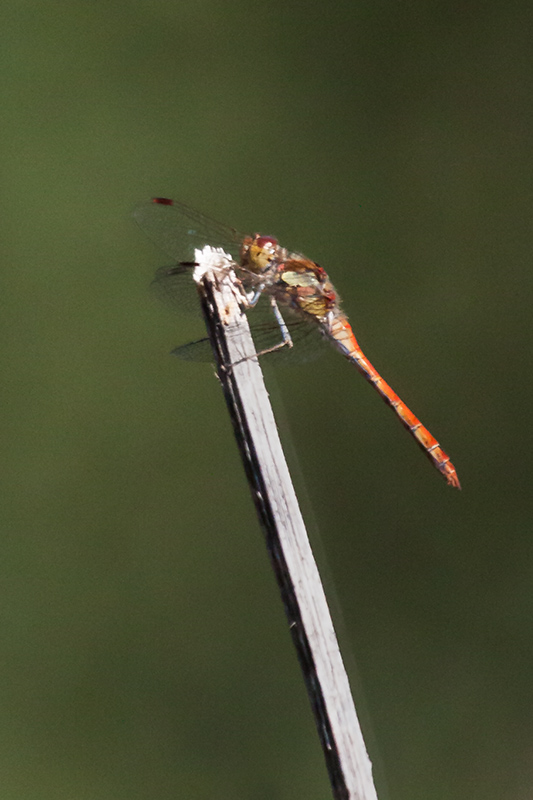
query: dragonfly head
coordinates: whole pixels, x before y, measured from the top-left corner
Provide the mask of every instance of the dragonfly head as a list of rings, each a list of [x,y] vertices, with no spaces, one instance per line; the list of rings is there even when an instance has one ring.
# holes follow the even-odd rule
[[[255,234],[254,237],[247,237],[243,242],[241,250],[241,254],[242,266],[257,274],[259,274],[267,270],[278,256],[279,250],[279,245],[277,239],[272,236]]]

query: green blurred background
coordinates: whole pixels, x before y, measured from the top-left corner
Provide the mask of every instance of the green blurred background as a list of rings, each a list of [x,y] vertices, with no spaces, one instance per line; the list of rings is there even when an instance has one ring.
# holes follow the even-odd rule
[[[146,288],[156,267],[169,262],[131,222],[131,208],[152,195],[173,196],[241,229],[272,233],[329,269],[367,355],[452,455],[464,492],[449,490],[369,386],[333,351],[320,361],[267,378],[293,459],[372,759],[381,800],[525,800],[533,794],[533,553],[531,515],[530,381],[531,337],[531,8],[529,3],[406,1],[315,3],[142,0],[5,1],[0,32],[2,401],[0,797],[10,800],[193,800],[322,800],[331,794],[308,703],[218,384],[209,366],[178,362],[168,351],[202,330],[153,302]]]

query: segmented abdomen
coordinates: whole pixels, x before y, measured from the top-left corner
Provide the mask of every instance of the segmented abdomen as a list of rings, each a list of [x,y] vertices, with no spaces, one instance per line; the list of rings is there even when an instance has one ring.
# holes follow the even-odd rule
[[[328,330],[338,348],[357,368],[365,378],[376,390],[394,411],[402,423],[415,439],[418,444],[435,466],[445,478],[448,484],[456,488],[461,488],[457,473],[449,457],[429,431],[399,397],[377,371],[365,356],[358,344],[347,318],[342,315],[337,315],[328,324]]]

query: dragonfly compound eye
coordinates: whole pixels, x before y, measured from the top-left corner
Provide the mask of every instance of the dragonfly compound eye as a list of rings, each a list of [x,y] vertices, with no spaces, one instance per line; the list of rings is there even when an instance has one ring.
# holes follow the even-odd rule
[[[258,247],[263,248],[274,250],[278,245],[278,241],[275,237],[269,236],[262,236],[256,235],[254,242]]]

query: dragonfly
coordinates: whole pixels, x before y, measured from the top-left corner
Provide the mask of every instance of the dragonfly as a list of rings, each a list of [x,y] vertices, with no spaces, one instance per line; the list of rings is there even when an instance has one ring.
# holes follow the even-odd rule
[[[339,296],[326,271],[316,263],[300,253],[291,251],[280,245],[274,236],[261,234],[245,235],[202,214],[189,206],[167,198],[154,198],[134,210],[134,219],[148,236],[175,261],[174,265],[158,269],[153,285],[159,295],[180,307],[190,305],[187,297],[195,294],[192,273],[196,265],[195,250],[208,246],[221,248],[232,257],[232,265],[242,286],[245,309],[252,309],[249,314],[250,326],[258,354],[271,353],[275,358],[301,348],[304,361],[316,347],[305,347],[305,341],[320,338],[329,340],[343,356],[352,363],[392,410],[434,466],[452,487],[461,488],[457,472],[449,457],[435,438],[393,390],[363,353],[341,304]],[[208,340],[185,344],[174,352],[182,358],[194,360],[213,360]],[[272,321],[265,324],[265,309],[271,314]]]

